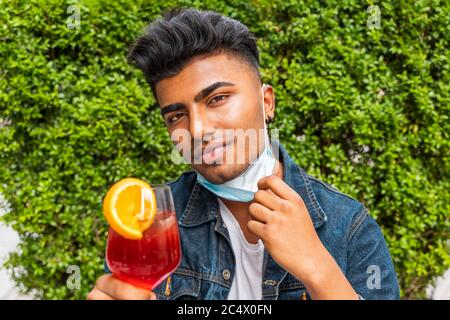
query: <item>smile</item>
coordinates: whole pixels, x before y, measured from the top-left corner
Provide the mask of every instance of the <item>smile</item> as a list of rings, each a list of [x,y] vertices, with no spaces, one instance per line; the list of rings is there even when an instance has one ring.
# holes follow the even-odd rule
[[[230,146],[230,142],[225,144],[221,143],[222,144],[217,144],[213,146],[205,148],[203,151],[202,159],[204,163],[208,164],[212,164],[218,160],[218,159],[222,159],[223,161],[223,155],[226,150],[226,148]]]

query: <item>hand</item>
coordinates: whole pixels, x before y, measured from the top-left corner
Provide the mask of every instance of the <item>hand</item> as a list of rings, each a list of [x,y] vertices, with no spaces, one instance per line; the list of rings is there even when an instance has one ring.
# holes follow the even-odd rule
[[[96,282],[95,286],[87,296],[87,300],[156,300],[156,296],[153,292],[143,289],[135,287],[132,285],[120,280],[116,278],[110,274],[106,274],[99,277]]]
[[[322,243],[316,232],[311,218],[302,198],[279,177],[273,175],[261,179],[258,183],[259,190],[255,193],[254,200],[249,207],[250,214],[254,220],[250,220],[247,225],[248,229],[261,239],[269,253],[276,262],[295,277],[303,282],[312,299],[358,299],[358,296],[334,259]]]
[[[272,175],[261,179],[258,183],[259,190],[255,193],[254,200],[249,207],[249,213],[254,220],[250,220],[247,226],[250,231],[262,239],[266,248],[274,260],[281,266],[289,272],[293,274],[299,274],[302,278],[306,278],[315,271],[316,259],[325,249],[320,240],[315,230],[310,216],[302,198],[279,177]]]

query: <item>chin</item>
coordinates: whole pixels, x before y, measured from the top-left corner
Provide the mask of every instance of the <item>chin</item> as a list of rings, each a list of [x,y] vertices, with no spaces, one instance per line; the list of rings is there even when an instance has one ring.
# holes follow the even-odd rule
[[[209,181],[215,184],[222,184],[226,182],[235,178],[244,172],[247,168],[248,164],[231,165],[223,164],[214,164],[210,165],[202,164],[204,165],[193,166],[196,171],[197,171]]]

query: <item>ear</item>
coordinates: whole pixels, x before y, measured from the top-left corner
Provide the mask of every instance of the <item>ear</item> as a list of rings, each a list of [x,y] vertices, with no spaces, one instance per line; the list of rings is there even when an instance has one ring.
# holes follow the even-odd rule
[[[263,101],[265,110],[266,120],[265,118],[266,123],[269,119],[274,119],[275,105],[275,96],[274,91],[272,86],[267,84],[263,84],[262,88],[263,94]]]

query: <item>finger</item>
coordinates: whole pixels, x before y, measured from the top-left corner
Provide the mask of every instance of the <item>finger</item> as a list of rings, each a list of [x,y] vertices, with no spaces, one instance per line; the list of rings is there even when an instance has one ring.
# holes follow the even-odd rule
[[[250,220],[247,224],[247,226],[248,230],[258,237],[264,240],[265,230],[265,224],[255,220]]]
[[[265,190],[267,189],[271,190],[274,194],[283,199],[288,200],[295,199],[299,197],[298,193],[296,192],[280,178],[274,175],[270,175],[263,178],[259,180],[257,185],[259,189]]]
[[[255,202],[250,204],[249,208],[249,212],[252,218],[258,221],[263,223],[267,223],[271,217],[273,213],[272,211],[262,205],[258,203]]]
[[[114,298],[120,300],[146,300],[150,299],[152,295],[150,291],[144,289],[138,288],[132,285],[120,280],[116,278],[111,274],[107,274],[102,276],[97,280],[96,287],[100,290]]]
[[[114,300],[114,298],[108,295],[100,290],[96,288],[94,288],[88,295],[86,299],[89,300]]]
[[[254,197],[254,201],[258,203],[271,210],[277,210],[280,206],[280,202],[286,200],[281,199],[276,195],[275,194],[265,190],[259,190],[255,193]]]

